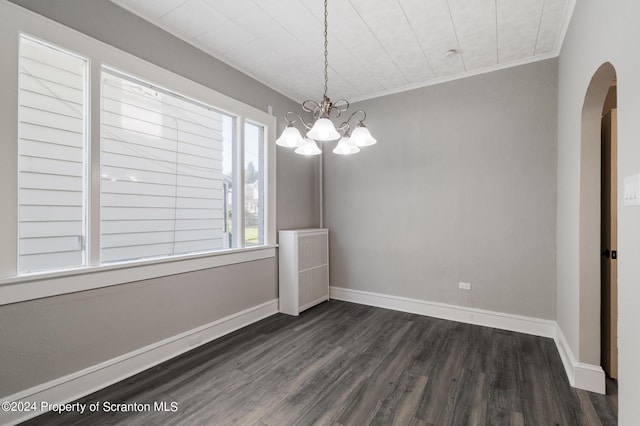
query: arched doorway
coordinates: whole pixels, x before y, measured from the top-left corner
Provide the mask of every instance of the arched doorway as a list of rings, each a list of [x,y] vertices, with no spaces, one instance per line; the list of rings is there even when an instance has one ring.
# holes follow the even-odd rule
[[[579,269],[580,276],[579,325],[579,363],[601,366],[601,253],[601,176],[602,157],[601,152],[601,137],[603,108],[611,86],[616,78],[616,71],[612,64],[607,62],[600,66],[591,79],[585,98],[582,111],[581,136],[580,182]],[[604,374],[601,374],[603,382],[599,387],[605,392]]]

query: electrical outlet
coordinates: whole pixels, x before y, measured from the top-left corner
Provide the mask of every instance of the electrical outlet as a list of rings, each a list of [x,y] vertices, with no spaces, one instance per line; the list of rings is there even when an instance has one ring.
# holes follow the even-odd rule
[[[467,290],[471,290],[471,283],[463,282],[459,282],[459,289]]]

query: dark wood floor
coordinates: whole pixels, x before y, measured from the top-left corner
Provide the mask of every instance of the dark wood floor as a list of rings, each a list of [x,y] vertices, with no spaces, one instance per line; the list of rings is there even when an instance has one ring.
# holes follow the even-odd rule
[[[569,385],[554,343],[549,339],[331,300],[296,317],[277,314],[87,397],[82,402],[138,403],[177,402],[177,412],[96,413],[80,415],[58,415],[50,413],[31,420],[26,424],[65,425],[226,425],[284,425],[337,424],[348,425],[387,424],[410,425],[617,425],[615,383],[610,383],[612,396],[604,396],[573,389]]]

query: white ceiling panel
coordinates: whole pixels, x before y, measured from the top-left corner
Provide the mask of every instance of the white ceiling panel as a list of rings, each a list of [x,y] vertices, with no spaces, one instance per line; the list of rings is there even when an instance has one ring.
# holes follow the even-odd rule
[[[215,9],[229,19],[234,20],[243,14],[248,10],[256,6],[256,2],[253,0],[203,0],[211,7]],[[131,2],[131,0],[116,0],[122,2],[126,1]],[[136,2],[139,0],[134,0],[132,1]]]
[[[324,18],[323,2],[316,0],[298,0],[301,4],[305,6],[311,15],[315,17],[316,21],[321,25],[321,32]],[[348,4],[348,0],[331,0],[331,4],[329,6],[329,11],[332,17],[334,13],[336,17],[344,14],[344,9]],[[329,31],[333,31],[333,24],[329,29]],[[254,0],[259,2],[261,0]]]
[[[498,63],[497,56],[497,33],[496,10],[496,0],[449,0],[448,2],[456,33],[459,44],[465,71],[489,67]]]
[[[422,78],[433,78],[435,75],[430,68],[429,64],[418,40],[399,2],[389,2],[387,8],[371,8],[369,0],[351,0],[358,14],[362,19],[375,38],[398,69],[405,77],[408,82],[414,82],[418,73]]]
[[[257,38],[269,37],[276,32],[280,32],[280,37],[288,37],[288,35],[282,26],[277,22],[268,14],[262,9],[257,6],[247,10],[247,11],[233,20],[239,26],[255,36]]]
[[[401,5],[418,40],[429,64],[434,73],[434,77],[440,77],[462,73],[464,69],[461,56],[447,57],[446,52],[452,49],[459,50],[458,42],[447,0],[399,0]]]
[[[408,53],[402,56],[398,55],[394,56],[393,61],[399,69],[401,73],[409,83],[416,83],[425,79],[433,79],[434,74],[421,51],[418,54]]]
[[[543,10],[544,0],[520,0],[516,2],[512,0],[497,0],[498,60],[500,63],[513,61],[523,57],[532,56],[535,50],[539,27]]]
[[[323,29],[322,22],[315,16],[311,12],[306,5],[298,0],[262,0],[257,5],[274,20],[278,21],[282,28],[289,33],[291,37],[297,40],[304,45],[317,47],[323,43],[322,33]],[[290,44],[286,38],[280,41],[285,45]]]
[[[556,51],[560,48],[561,44],[560,35],[561,37],[561,29],[567,19],[569,4],[569,0],[546,0],[544,5],[535,54],[540,55],[547,54]]]
[[[433,69],[437,70],[437,74],[439,78],[444,79],[448,77],[452,77],[457,76],[464,75],[465,71],[463,62],[462,61],[462,56],[458,53],[449,55],[445,54],[431,60],[430,63]]]
[[[166,13],[159,19],[165,25],[174,28],[188,37],[197,37],[207,32],[212,28],[218,27],[230,20],[209,6],[205,0],[188,0],[180,6]]]
[[[113,2],[122,6],[128,9],[146,19],[156,19],[160,18],[169,12],[186,2],[188,0],[142,0],[130,1],[126,0],[122,1],[118,0],[112,0]]]
[[[213,50],[224,54],[230,51],[232,51],[243,45],[247,45],[254,41],[256,37],[252,34],[232,21],[229,21],[217,27],[214,27],[206,33],[200,35],[197,39],[205,45]]]
[[[564,33],[576,0],[328,0],[329,14],[329,95],[332,99],[347,98],[351,101],[369,98],[490,70],[558,55]],[[320,100],[323,86],[323,29],[324,13],[323,0],[111,0],[117,4],[235,67],[296,100],[311,99]]]

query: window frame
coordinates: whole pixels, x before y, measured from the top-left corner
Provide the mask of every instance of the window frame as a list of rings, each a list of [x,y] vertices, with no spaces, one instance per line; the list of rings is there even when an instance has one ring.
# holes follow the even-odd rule
[[[4,238],[0,239],[0,305],[120,284],[244,262],[275,257],[276,238],[275,203],[275,146],[276,118],[272,115],[135,56],[10,3],[2,2],[0,8],[3,24],[0,28],[0,48],[6,55],[0,66],[0,79],[4,96],[0,104],[0,121],[5,139],[0,144],[0,187],[5,201],[0,207],[0,223],[5,224]],[[235,158],[239,182],[244,182],[244,121],[262,125],[265,129],[264,147],[265,151],[264,214],[265,225],[264,246],[244,247],[244,224],[234,238],[241,243],[237,248],[168,257],[100,265],[100,137],[101,75],[103,66],[151,83],[183,96],[211,106],[225,113],[235,116],[237,154]],[[87,207],[88,213],[87,245],[88,255],[86,265],[78,268],[18,275],[17,265],[18,211],[18,95],[18,68],[20,39],[23,35],[63,49],[87,59],[88,159]],[[234,190],[234,202],[244,207],[244,183]],[[238,223],[245,224],[243,207],[239,211]]]
[[[268,130],[264,124],[248,119],[244,121],[243,131],[246,131],[247,125],[262,128],[261,140],[260,142],[263,146],[264,152],[260,154],[266,157],[266,149],[264,149],[268,144]],[[266,163],[260,165],[259,173],[263,176],[261,199],[261,202],[266,204],[266,188],[265,184],[266,178],[262,168],[267,163]],[[243,243],[245,248],[247,247],[246,235],[244,233],[246,230],[246,198],[243,198],[243,202],[242,209],[245,215],[243,229],[244,239]],[[262,238],[266,243],[266,235],[267,225],[264,216],[266,213],[263,205],[263,233]],[[246,169],[246,158],[243,158],[243,164],[242,166],[243,174]],[[245,175],[242,183],[244,192],[246,189],[246,176]],[[243,156],[246,152],[246,145],[243,145]],[[249,247],[261,246],[262,244],[257,245],[250,245]]]

